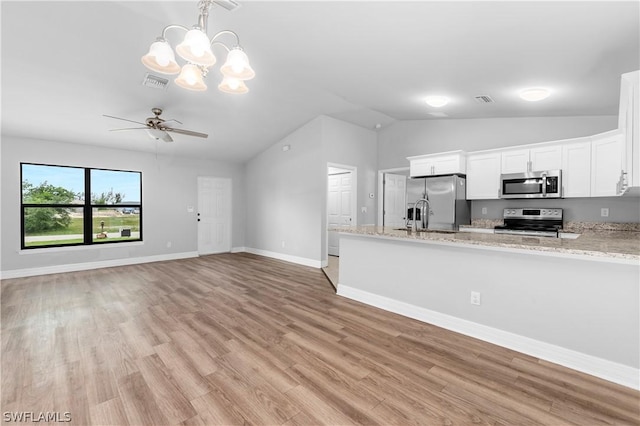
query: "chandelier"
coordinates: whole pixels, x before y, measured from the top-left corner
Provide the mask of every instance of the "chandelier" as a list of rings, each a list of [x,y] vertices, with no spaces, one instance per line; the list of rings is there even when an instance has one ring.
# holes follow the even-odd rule
[[[172,75],[179,74],[174,81],[179,86],[188,90],[201,91],[208,90],[204,80],[210,69],[217,62],[212,50],[213,45],[223,46],[227,54],[226,60],[220,69],[223,78],[217,89],[227,93],[240,94],[247,93],[249,90],[244,81],[254,78],[255,73],[251,67],[247,56],[240,45],[238,36],[235,32],[228,30],[219,31],[210,38],[207,34],[207,25],[209,10],[214,3],[229,7],[221,0],[201,0],[198,4],[199,12],[198,23],[191,28],[175,24],[170,24],[163,29],[162,34],[151,45],[148,53],[141,58],[143,64],[148,68],[159,73]],[[186,32],[183,40],[174,50],[187,63],[181,67],[176,61],[174,52],[166,38],[167,31],[176,28]],[[231,48],[217,39],[225,35],[232,36],[235,40]]]

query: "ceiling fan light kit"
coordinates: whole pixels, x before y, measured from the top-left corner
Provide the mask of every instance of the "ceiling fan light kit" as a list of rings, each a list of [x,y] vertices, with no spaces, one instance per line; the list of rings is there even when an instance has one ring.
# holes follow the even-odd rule
[[[155,140],[162,140],[166,142],[173,142],[172,138],[169,134],[170,132],[174,133],[203,138],[208,138],[208,134],[184,129],[179,129],[167,124],[174,121],[179,124],[183,124],[179,120],[173,119],[166,120],[160,117],[163,111],[162,109],[156,107],[151,110],[154,115],[155,116],[146,118],[145,122],[142,122],[109,115],[103,115],[103,116],[114,119],[135,123],[143,126],[143,127],[111,129],[111,131],[145,130],[149,137]]]
[[[217,61],[211,47],[217,45],[222,46],[227,52],[227,58],[220,70],[224,77],[223,81],[218,86],[221,91],[228,93],[235,93],[239,94],[249,92],[243,81],[253,79],[256,74],[250,65],[248,57],[240,45],[239,38],[235,32],[228,30],[219,31],[210,38],[207,34],[207,25],[209,10],[214,3],[227,8],[220,0],[201,0],[198,4],[200,11],[197,24],[190,28],[172,23],[164,28],[161,35],[151,45],[148,53],[141,58],[142,63],[148,68],[159,73],[172,75],[180,74],[174,81],[177,85],[188,90],[201,91],[207,90],[207,85],[203,82],[210,69]],[[184,39],[175,49],[175,53],[187,62],[184,66],[180,67],[175,58],[174,52],[166,38],[167,31],[175,28],[186,32]],[[218,39],[225,35],[233,36],[235,44],[230,47]],[[240,84],[225,82],[228,78],[243,82]],[[236,87],[236,89],[225,90],[231,87]]]

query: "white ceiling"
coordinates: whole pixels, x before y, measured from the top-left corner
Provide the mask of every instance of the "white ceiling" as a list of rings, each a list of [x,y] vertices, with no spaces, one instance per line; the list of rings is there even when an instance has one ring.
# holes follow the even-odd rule
[[[174,23],[190,26],[197,22],[197,1],[151,2],[115,1],[80,1],[60,2],[2,1],[2,134],[231,161],[244,162],[318,115],[323,114],[373,129],[378,122],[383,128],[398,120],[434,119],[423,99],[428,94],[445,94],[453,101],[439,110],[447,114],[449,119],[499,117],[597,115],[617,115],[620,74],[640,68],[640,2],[586,1],[554,2],[368,1],[245,1],[233,13],[216,6],[210,13],[209,34],[224,29],[236,30],[258,76],[247,83],[251,91],[245,95],[228,95],[217,90],[219,72],[215,69],[207,76],[208,92],[189,92],[172,84],[165,92],[140,85],[147,70],[139,60],[166,24]],[[108,132],[129,124],[102,117],[107,114],[143,121],[157,105],[165,110],[164,117],[183,121],[183,128],[209,133],[208,140],[174,134],[174,144],[152,141],[144,131]],[[531,86],[551,87],[554,95],[543,102],[529,103],[516,98],[517,90]],[[496,103],[482,105],[473,100],[476,95],[490,95]],[[182,34],[170,31],[168,40],[175,46]]]

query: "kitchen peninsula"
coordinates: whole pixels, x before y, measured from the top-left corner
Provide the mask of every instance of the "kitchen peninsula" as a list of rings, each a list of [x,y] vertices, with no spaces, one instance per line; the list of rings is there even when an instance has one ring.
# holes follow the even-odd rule
[[[640,388],[640,233],[627,231],[603,231],[585,230],[578,239],[562,239],[465,232],[428,232],[418,233],[383,227],[365,226],[340,229],[340,262],[338,294],[359,301],[503,346],[634,388]]]

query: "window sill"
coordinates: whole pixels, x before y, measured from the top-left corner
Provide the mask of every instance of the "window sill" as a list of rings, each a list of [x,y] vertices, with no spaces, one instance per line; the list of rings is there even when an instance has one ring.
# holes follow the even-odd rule
[[[100,243],[89,245],[79,245],[64,247],[56,247],[32,249],[22,249],[18,250],[18,254],[22,255],[26,255],[46,253],[51,253],[92,249],[117,248],[129,247],[136,246],[140,246],[144,245],[144,241],[136,241],[132,242],[124,242],[112,244],[110,243]]]

